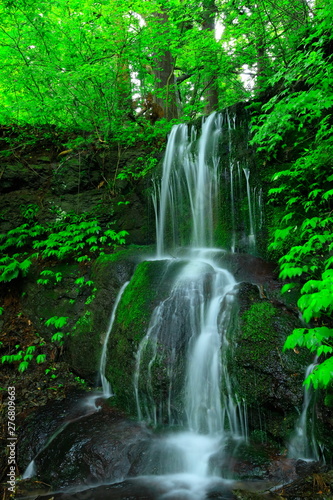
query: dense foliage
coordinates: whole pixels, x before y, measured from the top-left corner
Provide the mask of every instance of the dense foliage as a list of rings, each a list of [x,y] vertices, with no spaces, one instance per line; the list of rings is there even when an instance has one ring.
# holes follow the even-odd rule
[[[104,254],[104,249],[109,246],[122,245],[125,241],[126,231],[117,232],[109,227],[103,229],[97,219],[85,214],[81,215],[71,214],[62,214],[52,223],[47,226],[40,225],[35,219],[37,211],[35,206],[29,205],[25,212],[27,220],[24,224],[13,229],[4,234],[0,234],[0,250],[3,256],[0,260],[0,284],[12,281],[22,276],[26,276],[31,266],[36,263],[41,270],[36,283],[41,286],[51,284],[55,286],[62,281],[62,273],[52,271],[52,265],[56,262],[73,261],[79,263],[87,263],[92,259]],[[38,353],[38,348],[42,348],[46,345],[44,340],[37,345],[29,345],[23,351],[19,343],[12,352],[1,357],[2,363],[18,363],[18,370],[22,372],[26,370],[33,359],[38,363],[46,362],[46,353]],[[46,327],[53,327],[53,334],[50,341],[62,346],[64,336],[74,332],[75,326],[64,334],[63,329],[67,324],[68,318],[64,317],[53,316],[45,321]],[[74,282],[79,287],[90,287],[91,293],[84,303],[88,305],[95,297],[94,281],[86,281],[83,275]],[[4,312],[2,307],[0,313]]]
[[[270,193],[273,217],[271,251],[279,259],[282,278],[288,281],[284,292],[298,287],[300,295],[298,303],[306,325],[287,338],[286,347],[306,346],[318,356],[320,363],[309,379],[316,386],[329,384],[333,376],[332,339],[333,332],[332,317],[333,238],[332,233],[332,163],[333,47],[331,2],[324,0],[259,0],[134,0],[130,3],[118,0],[83,1],[5,0],[0,4],[0,46],[2,65],[0,122],[10,126],[26,124],[49,127],[51,133],[55,125],[78,133],[77,146],[89,136],[103,145],[114,141],[122,145],[155,139],[157,130],[165,134],[175,120],[191,119],[242,100],[255,102],[250,107],[256,117],[252,123],[253,141],[264,168],[268,169],[272,186]],[[1,250],[6,253],[0,262],[1,280],[7,281],[27,272],[33,259],[66,258],[71,255],[82,261],[99,252],[107,242],[118,241],[123,237],[108,228],[101,234],[98,220],[60,221],[56,227],[42,227],[37,224],[25,224],[1,237]],[[133,174],[139,177],[156,165],[153,157],[149,164],[143,160]],[[118,178],[126,179],[134,172],[124,170]]]
[[[332,182],[333,152],[332,117],[333,51],[332,12],[325,9],[318,9],[314,23],[303,32],[301,43],[288,68],[278,71],[270,81],[279,88],[276,93],[262,109],[265,113],[259,116],[253,128],[255,132],[254,141],[264,153],[266,159],[280,157],[283,150],[283,169],[274,172],[272,179],[273,186],[270,190],[271,202],[281,218],[280,227],[274,231],[271,248],[280,258],[280,277],[289,281],[281,290],[286,293],[295,288],[299,289],[300,295],[298,302],[305,324],[305,328],[297,329],[287,339],[285,349],[304,345],[315,354],[320,362],[305,382],[315,387],[328,385],[333,377],[333,359],[330,355],[333,351],[333,325],[332,321],[333,301],[333,265],[332,200],[333,195]]]
[[[95,2],[90,0],[84,2],[56,0],[49,2],[30,0],[18,0],[17,2],[5,1],[0,5],[0,45],[2,64],[0,91],[3,103],[0,113],[0,122],[7,123],[55,124],[95,132],[101,140],[117,134],[121,125],[135,123],[136,127],[131,127],[131,133],[140,132],[140,121],[144,115],[152,122],[162,118],[192,117],[203,111],[209,112],[251,96],[254,81],[258,91],[264,88],[278,61],[279,67],[287,67],[292,58],[299,28],[310,24],[310,7],[304,2],[280,0],[274,3],[265,1],[261,3],[218,0],[163,0],[123,2],[116,0]],[[250,87],[245,83],[245,72],[253,78]]]

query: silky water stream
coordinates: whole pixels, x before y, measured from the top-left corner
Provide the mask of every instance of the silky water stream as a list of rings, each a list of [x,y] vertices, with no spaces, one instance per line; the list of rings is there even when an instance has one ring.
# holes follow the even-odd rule
[[[147,334],[139,346],[136,358],[135,391],[139,418],[156,425],[164,423],[164,430],[155,442],[151,451],[153,468],[148,465],[146,472],[154,472],[157,476],[150,475],[149,480],[152,484],[157,483],[168,490],[159,498],[205,498],[208,490],[226,485],[227,481],[221,481],[220,470],[225,469],[225,479],[230,476],[224,454],[225,447],[231,442],[235,443],[246,439],[246,413],[242,404],[238,404],[232,389],[225,363],[229,343],[227,334],[234,303],[236,282],[228,271],[217,266],[212,259],[210,248],[192,251],[182,265],[169,296],[155,308]],[[154,397],[151,368],[158,355],[158,346],[168,343],[169,358],[167,362],[168,392],[166,400],[161,401]],[[184,350],[186,359],[182,369],[177,350]],[[149,370],[142,370],[142,360],[147,357],[147,349],[149,358],[145,364]],[[140,394],[139,386],[146,388],[144,396]],[[181,331],[185,337],[185,347],[184,338],[178,339]],[[225,389],[222,393],[221,383]]]
[[[164,493],[158,498],[186,498],[197,499],[206,498],[210,491],[224,489],[231,475],[226,459],[225,448],[232,443],[235,448],[239,442],[247,439],[247,422],[245,405],[237,400],[227,369],[227,354],[231,352],[229,344],[232,340],[230,328],[236,293],[236,282],[231,273],[217,264],[222,250],[214,248],[214,228],[218,215],[218,203],[220,179],[218,144],[222,132],[223,116],[212,113],[203,124],[200,138],[185,125],[175,126],[170,135],[164,161],[161,182],[155,184],[154,204],[156,213],[157,239],[157,258],[165,261],[166,267],[178,262],[178,270],[169,294],[154,310],[148,330],[137,351],[134,385],[138,417],[154,426],[163,425],[164,429],[151,450],[153,467],[147,466],[148,477],[141,479],[157,485]],[[167,396],[163,402],[153,392],[153,367],[159,355],[160,346],[167,346]]]

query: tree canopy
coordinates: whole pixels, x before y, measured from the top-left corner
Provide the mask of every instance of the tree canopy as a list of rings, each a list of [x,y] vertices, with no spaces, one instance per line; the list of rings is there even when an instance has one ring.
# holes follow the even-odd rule
[[[0,7],[0,45],[2,64],[1,90],[2,104],[0,122],[7,123],[53,124],[96,132],[103,138],[109,137],[126,120],[133,121],[145,115],[151,120],[193,117],[203,112],[207,113],[245,99],[264,89],[277,67],[288,68],[297,48],[315,20],[314,8],[304,0],[263,0],[259,2],[231,0],[163,0],[122,2],[118,0],[87,1],[83,2],[56,0],[50,2],[30,0],[3,1]],[[250,86],[245,83],[246,75],[252,77]]]

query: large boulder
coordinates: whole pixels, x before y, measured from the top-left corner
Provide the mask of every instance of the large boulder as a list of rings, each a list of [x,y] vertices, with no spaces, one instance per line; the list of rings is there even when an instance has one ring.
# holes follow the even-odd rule
[[[133,422],[117,411],[97,400],[97,407],[90,403],[87,395],[70,406],[63,400],[59,419],[59,402],[48,404],[47,408],[41,408],[30,418],[30,422],[22,431],[20,453],[24,452],[26,442],[37,442],[35,460],[35,478],[55,488],[63,488],[71,486],[90,485],[103,482],[113,482],[120,481],[129,476],[135,476],[140,474],[144,461],[144,455],[148,448],[151,438],[151,433],[142,424]],[[51,424],[48,431],[43,423],[47,421]],[[38,431],[38,422],[44,429]],[[53,415],[55,423],[49,418]],[[32,450],[29,450],[30,458]]]
[[[258,286],[248,283],[241,283],[238,287],[239,316],[238,325],[234,339],[234,354],[229,369],[240,399],[245,401],[248,407],[251,430],[260,430],[271,438],[276,438],[283,443],[288,435],[294,428],[297,419],[302,408],[304,392],[302,384],[304,379],[306,367],[312,362],[311,356],[306,349],[284,351],[283,346],[287,336],[296,328],[302,326],[300,321],[292,309],[275,300],[270,300],[262,295]]]

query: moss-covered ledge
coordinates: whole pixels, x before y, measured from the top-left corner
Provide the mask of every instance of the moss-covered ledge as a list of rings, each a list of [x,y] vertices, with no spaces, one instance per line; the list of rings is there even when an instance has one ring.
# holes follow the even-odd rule
[[[129,284],[125,290],[117,310],[114,326],[109,342],[106,374],[112,385],[112,389],[115,394],[114,403],[131,414],[136,414],[136,409],[133,383],[136,364],[136,354],[140,343],[147,332],[152,314],[156,306],[168,296],[174,279],[184,262],[180,261],[173,262],[152,260],[139,263]]]
[[[128,250],[125,249],[113,254],[103,255],[96,259],[91,270],[90,276],[95,291],[93,293],[94,297],[92,301],[84,306],[84,310],[77,322],[71,334],[67,339],[65,357],[72,369],[82,377],[94,384],[98,383],[98,375],[101,353],[113,306],[120,288],[127,281],[131,279],[138,257],[138,252],[132,249]]]
[[[281,305],[277,305],[266,298],[261,297],[257,286],[247,283],[242,283],[239,287],[239,294],[240,316],[235,340],[236,346],[231,367],[232,377],[236,381],[238,396],[245,401],[248,407],[250,416],[250,425],[254,428],[261,428],[261,418],[267,423],[266,430],[269,435],[282,441],[288,433],[292,431],[298,414],[297,409],[301,410],[303,401],[303,382],[306,366],[312,361],[307,350],[291,351],[283,351],[283,347],[286,337],[295,328],[300,326],[300,320],[286,308]]]

